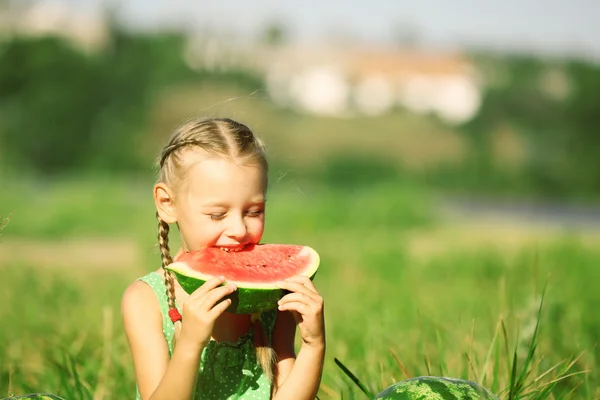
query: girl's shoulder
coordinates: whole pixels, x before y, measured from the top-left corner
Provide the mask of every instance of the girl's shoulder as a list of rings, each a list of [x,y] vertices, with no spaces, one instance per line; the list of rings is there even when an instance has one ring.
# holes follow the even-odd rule
[[[160,287],[161,291],[164,285],[164,275],[161,268],[160,270],[155,270],[147,274],[136,279],[132,284],[139,282],[145,283],[153,289]]]
[[[146,343],[145,336],[150,332],[162,333],[162,314],[160,308],[159,302],[152,288],[144,282],[140,280],[136,280],[127,287],[123,294],[121,302],[121,309],[122,321],[125,332],[129,342],[133,345]]]
[[[121,310],[123,315],[131,314],[160,315],[160,298],[156,295],[165,290],[159,286],[164,286],[161,275],[154,271],[133,281],[125,290],[122,297],[121,306]]]

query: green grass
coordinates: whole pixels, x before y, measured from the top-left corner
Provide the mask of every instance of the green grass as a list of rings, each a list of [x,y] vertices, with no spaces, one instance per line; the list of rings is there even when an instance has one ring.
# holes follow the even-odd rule
[[[580,356],[557,363],[542,370],[542,358],[537,357],[544,293],[542,293],[533,331],[525,340],[517,337],[516,344],[510,349],[506,324],[502,318],[498,321],[494,335],[483,361],[479,366],[470,346],[468,353],[464,353],[468,371],[464,379],[469,379],[483,385],[496,394],[501,394],[503,398],[508,400],[529,399],[546,399],[552,396],[554,389],[562,382],[577,375],[583,374],[589,371],[578,371],[572,372],[573,367],[579,360]],[[370,400],[377,396],[345,365],[335,357],[334,362],[342,371]],[[429,357],[425,358],[427,373],[420,376],[446,376],[447,367],[442,353],[437,375]],[[390,351],[402,372],[407,379],[416,377],[409,373],[395,351]],[[438,346],[443,345],[438,336]],[[527,341],[526,347],[521,346]],[[526,355],[522,357],[525,349]]]
[[[462,251],[458,248],[426,258],[413,258],[407,248],[413,229],[425,230],[437,224],[427,196],[420,188],[395,181],[374,183],[367,191],[349,187],[326,190],[324,185],[274,180],[268,206],[266,241],[305,243],[316,248],[322,256],[322,267],[314,282],[325,297],[328,346],[325,372],[320,398],[363,399],[364,395],[333,362],[340,358],[374,394],[407,376],[444,375],[479,381],[499,394],[502,399],[598,399],[600,394],[599,351],[596,345],[600,332],[599,306],[600,252],[566,239],[537,249],[524,247],[511,256],[489,249]],[[67,253],[51,269],[16,260],[4,260],[0,268],[0,344],[0,396],[47,391],[69,399],[109,399],[133,397],[135,383],[128,348],[121,328],[119,305],[123,289],[138,276],[157,267],[160,259],[155,251],[146,251],[143,265],[130,265],[117,259],[106,269],[71,264]],[[148,249],[154,245],[155,230],[148,179],[137,182],[120,179],[69,180],[42,185],[29,181],[9,181],[0,200],[0,212],[13,217],[2,233],[0,246],[10,246],[12,240],[49,241],[88,237],[134,238],[139,248]],[[540,388],[558,376],[585,371],[556,382],[548,394]],[[539,397],[523,396],[533,388],[538,388]],[[541,295],[546,281],[544,304],[539,315]],[[536,343],[535,353],[530,356],[530,343]]]
[[[7,226],[10,220],[10,217],[11,216],[3,218],[0,214],[0,233],[1,233],[3,229]]]
[[[10,237],[55,239],[83,235],[111,235],[118,234],[128,236],[147,229],[153,221],[147,221],[146,215],[152,212],[152,181],[148,179],[138,182],[131,180],[124,181],[117,178],[75,179],[44,180],[20,179],[5,177],[3,181],[4,190],[0,202],[0,210],[6,210],[12,214],[10,229]]]

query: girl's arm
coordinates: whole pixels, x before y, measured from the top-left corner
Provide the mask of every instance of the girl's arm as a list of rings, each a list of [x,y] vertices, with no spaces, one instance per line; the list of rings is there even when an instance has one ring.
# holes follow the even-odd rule
[[[215,305],[217,301],[234,290],[231,286],[216,287],[223,281],[215,279],[206,283],[189,297],[183,307],[183,313],[186,319],[171,358],[169,359],[168,347],[162,332],[162,318],[157,300],[151,288],[143,282],[136,281],[125,291],[122,302],[122,312],[125,331],[130,345],[138,387],[142,400],[190,400],[194,397],[195,386],[202,350],[210,339],[214,321],[230,304],[230,299]]]
[[[192,399],[196,377],[200,360],[200,352],[185,347],[185,343],[180,343],[175,347],[173,358],[170,362],[167,344],[162,332],[163,324],[158,302],[151,288],[143,282],[137,280],[125,291],[122,302],[122,313],[125,331],[128,340],[132,355],[138,389],[143,400],[150,399],[154,400],[163,399]]]
[[[296,328],[296,323],[292,314],[287,312],[279,312],[273,334],[273,347],[279,358],[276,369],[274,399],[315,399],[318,391],[322,375],[325,352],[325,341],[320,345],[308,345],[303,343],[297,356],[294,349],[294,343]]]
[[[323,370],[325,351],[325,338],[323,300],[310,280],[305,277],[297,277],[281,283],[281,287],[292,292],[281,299],[280,304],[280,310],[273,334],[273,347],[279,358],[275,383],[274,400],[284,399],[313,400],[318,392]],[[294,342],[296,327],[298,327],[302,338],[302,345],[296,357],[294,350]]]

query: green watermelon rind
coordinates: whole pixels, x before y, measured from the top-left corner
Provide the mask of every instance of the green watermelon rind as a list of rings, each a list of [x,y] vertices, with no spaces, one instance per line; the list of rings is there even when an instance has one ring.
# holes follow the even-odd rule
[[[273,283],[234,282],[238,288],[235,292],[223,299],[231,299],[232,303],[227,309],[228,312],[239,314],[250,314],[266,312],[277,308],[277,302],[288,292],[279,288]],[[199,272],[190,268],[185,262],[177,262],[177,261],[167,266],[167,270],[173,272],[179,283],[186,293],[191,294],[206,282],[214,277]],[[311,280],[315,277],[320,261],[318,253],[313,249],[307,246],[303,246],[302,252],[309,252],[311,262],[306,266],[304,270],[295,272],[298,275],[308,276]]]
[[[475,382],[455,378],[443,377],[421,376],[404,380],[389,387],[375,396],[375,400],[498,400],[498,397],[493,394],[488,390]]]

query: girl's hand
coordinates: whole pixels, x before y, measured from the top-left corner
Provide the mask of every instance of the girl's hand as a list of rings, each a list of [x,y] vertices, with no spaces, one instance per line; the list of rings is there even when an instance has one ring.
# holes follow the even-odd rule
[[[278,303],[280,311],[290,311],[293,315],[299,329],[304,344],[312,347],[325,346],[324,317],[324,301],[309,278],[304,276],[295,276],[279,283],[278,287],[292,292],[282,297]]]
[[[226,296],[234,292],[238,288],[232,284],[224,286],[219,286],[224,282],[224,278],[218,277],[207,281],[187,298],[182,307],[182,328],[179,340],[188,343],[195,351],[200,351],[207,345],[210,340],[216,319],[224,312],[231,303],[230,299],[221,300]]]

